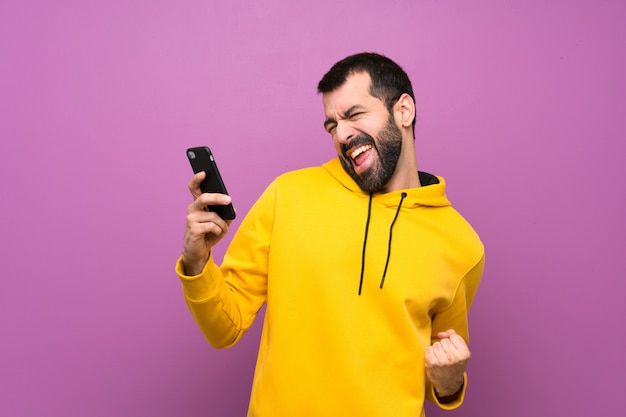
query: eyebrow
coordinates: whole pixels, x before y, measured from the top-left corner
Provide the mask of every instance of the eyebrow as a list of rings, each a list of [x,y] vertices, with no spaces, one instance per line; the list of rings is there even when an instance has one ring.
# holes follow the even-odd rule
[[[340,115],[340,118],[343,119],[349,118],[352,114],[358,111],[363,110],[366,108],[360,104],[356,104],[347,109],[344,113]],[[327,131],[329,126],[337,123],[337,120],[333,118],[327,118],[324,123],[324,127]]]

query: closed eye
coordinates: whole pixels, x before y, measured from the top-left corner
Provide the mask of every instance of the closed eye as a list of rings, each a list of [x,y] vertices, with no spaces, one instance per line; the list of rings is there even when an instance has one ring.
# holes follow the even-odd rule
[[[324,124],[324,129],[325,129],[327,133],[331,134],[336,130],[337,124],[336,122],[328,121],[325,123]]]
[[[357,120],[366,113],[363,106],[359,105],[354,105],[345,112],[341,117],[341,119],[348,120],[352,121]],[[338,123],[336,119],[332,118],[328,118],[324,123],[324,127],[327,132],[331,134],[335,131]]]

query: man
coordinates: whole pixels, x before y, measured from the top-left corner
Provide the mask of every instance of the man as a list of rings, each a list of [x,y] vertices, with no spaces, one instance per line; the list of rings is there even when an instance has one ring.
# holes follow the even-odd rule
[[[220,266],[214,263],[210,249],[227,233],[230,223],[203,209],[209,204],[229,204],[229,196],[200,193],[199,186],[205,173],[195,175],[189,185],[195,201],[189,206],[183,253],[176,267],[190,311],[212,346],[233,346],[251,325],[263,303],[267,305],[249,408],[249,416],[423,416],[425,398],[451,410],[462,403],[467,382],[465,370],[469,359],[467,313],[484,270],[484,249],[477,235],[446,199],[444,178],[417,171],[414,144],[415,102],[410,80],[396,63],[378,54],[367,53],[350,56],[334,65],[318,84],[325,110],[325,125],[339,156],[320,167],[303,169],[279,176],[265,191],[242,222]]]

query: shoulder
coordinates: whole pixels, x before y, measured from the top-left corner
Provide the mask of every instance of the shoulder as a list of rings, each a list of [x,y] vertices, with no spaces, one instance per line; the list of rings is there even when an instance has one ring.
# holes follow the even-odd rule
[[[277,177],[274,181],[274,186],[279,189],[290,188],[297,188],[299,189],[305,187],[317,186],[329,180],[328,172],[321,166],[314,167],[308,167],[295,170],[284,173]]]

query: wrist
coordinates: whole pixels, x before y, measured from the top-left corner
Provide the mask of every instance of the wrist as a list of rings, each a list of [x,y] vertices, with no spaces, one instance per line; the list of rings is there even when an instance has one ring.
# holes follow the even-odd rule
[[[195,276],[201,274],[208,260],[208,256],[203,259],[199,259],[195,260],[186,258],[184,254],[182,256],[182,264],[185,275],[190,276]]]
[[[434,388],[436,396],[440,403],[446,403],[451,402],[456,400],[462,391],[464,387],[464,381],[462,380],[460,384],[456,385],[457,389],[451,388],[453,389],[440,389]]]

